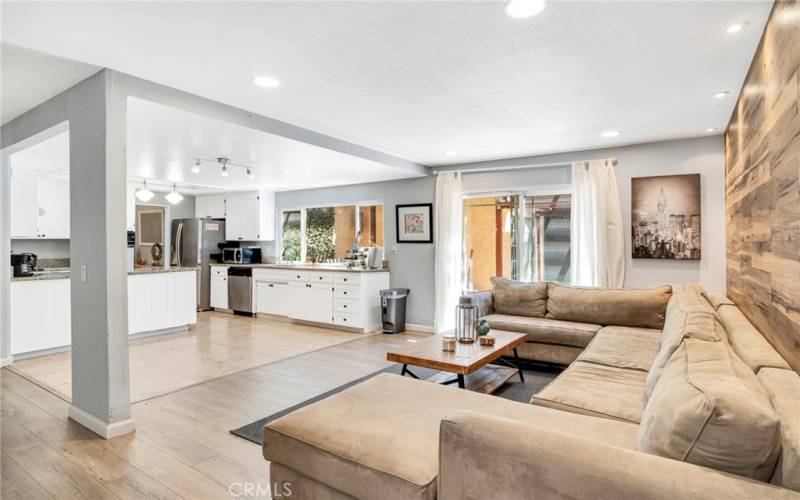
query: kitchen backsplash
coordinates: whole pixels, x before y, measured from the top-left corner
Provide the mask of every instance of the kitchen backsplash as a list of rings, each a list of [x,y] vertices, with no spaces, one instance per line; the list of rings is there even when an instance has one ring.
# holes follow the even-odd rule
[[[37,255],[40,259],[69,259],[70,255],[70,241],[67,239],[52,240],[48,239],[12,239],[10,243],[12,253],[32,253]]]

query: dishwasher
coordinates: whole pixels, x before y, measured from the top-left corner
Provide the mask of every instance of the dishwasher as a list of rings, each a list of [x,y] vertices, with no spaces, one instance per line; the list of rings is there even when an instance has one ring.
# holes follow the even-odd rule
[[[252,296],[252,268],[232,266],[228,268],[228,308],[236,313],[252,316],[253,311]]]

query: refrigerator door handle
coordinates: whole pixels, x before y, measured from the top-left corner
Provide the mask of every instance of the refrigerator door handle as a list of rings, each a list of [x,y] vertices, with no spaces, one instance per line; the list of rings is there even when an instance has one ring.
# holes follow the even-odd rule
[[[183,223],[179,223],[177,228],[176,239],[176,263],[178,267],[182,267],[182,239]]]

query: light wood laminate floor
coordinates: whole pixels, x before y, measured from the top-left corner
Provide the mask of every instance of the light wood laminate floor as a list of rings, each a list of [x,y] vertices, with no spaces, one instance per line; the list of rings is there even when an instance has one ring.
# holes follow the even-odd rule
[[[410,333],[399,335],[372,335],[225,376],[132,405],[137,432],[106,441],[67,418],[68,403],[6,368],[1,370],[0,433],[2,456],[0,495],[3,499],[90,498],[204,499],[260,497],[266,499],[269,482],[267,462],[262,458],[260,447],[230,434],[229,430],[284,409],[355,379],[390,365],[384,354],[391,348],[429,336]],[[251,495],[240,495],[249,483]]]
[[[361,333],[352,333],[264,318],[252,318],[216,312],[198,313],[198,323],[190,327],[188,332],[134,339],[129,343],[130,377],[130,397],[132,402],[138,402],[233,373],[363,337]],[[11,369],[24,377],[32,380],[67,400],[71,398],[71,357],[68,351],[38,357],[15,361]]]

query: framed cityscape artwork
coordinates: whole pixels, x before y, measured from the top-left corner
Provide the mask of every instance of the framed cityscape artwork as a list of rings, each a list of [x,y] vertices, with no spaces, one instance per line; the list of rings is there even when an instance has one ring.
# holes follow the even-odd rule
[[[677,175],[633,178],[631,182],[632,250],[632,258],[684,260],[699,260],[701,256],[701,217],[700,174]]]
[[[433,243],[432,214],[432,203],[426,204],[418,204],[396,205],[396,231],[397,243]]]

